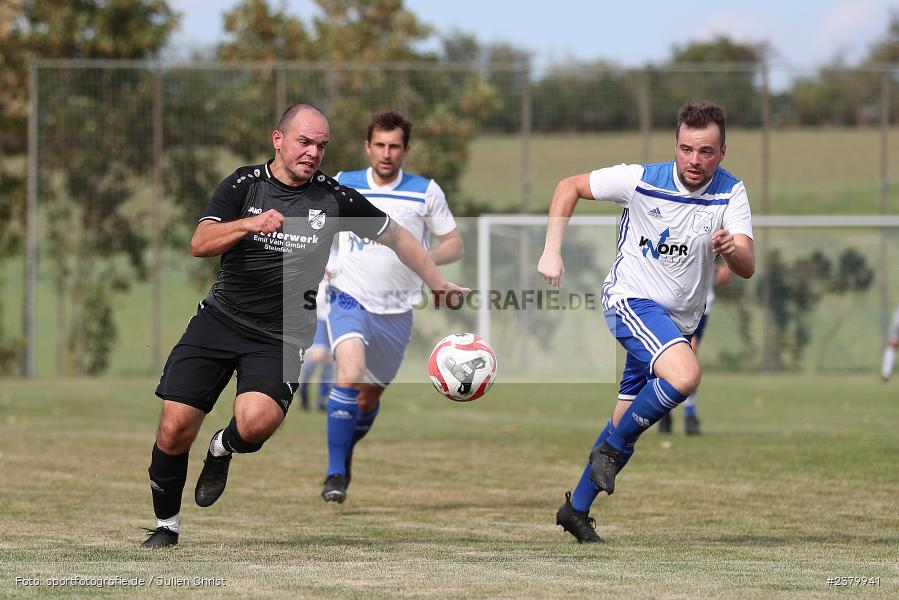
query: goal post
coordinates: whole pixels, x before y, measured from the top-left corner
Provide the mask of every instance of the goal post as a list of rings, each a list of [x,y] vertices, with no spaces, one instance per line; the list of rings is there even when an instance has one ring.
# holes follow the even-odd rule
[[[538,215],[494,214],[487,214],[479,217],[477,221],[478,241],[478,289],[484,290],[491,289],[491,229],[506,225],[522,227],[542,227],[544,231],[548,223],[548,217]],[[572,227],[585,226],[597,228],[616,228],[618,224],[618,218],[610,216],[573,216],[568,223]],[[478,307],[478,330],[484,339],[490,339],[491,330],[490,323],[490,306],[486,302]],[[536,271],[536,261],[533,265]]]

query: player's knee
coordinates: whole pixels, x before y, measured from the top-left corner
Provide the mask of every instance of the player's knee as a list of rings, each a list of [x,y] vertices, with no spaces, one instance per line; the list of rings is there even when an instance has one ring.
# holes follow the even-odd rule
[[[364,371],[364,365],[351,363],[352,364],[340,364],[338,361],[337,374],[337,381],[339,386],[355,388],[359,386],[362,382]]]
[[[682,369],[672,376],[668,378],[668,381],[673,387],[686,396],[692,394],[699,386],[701,379],[701,369],[696,365]]]
[[[259,424],[245,423],[241,423],[241,429],[238,428],[237,418],[233,417],[226,429],[223,435],[222,441],[225,448],[232,452],[243,454],[244,453],[252,453],[260,450],[264,443],[271,435],[273,431],[263,427]]]
[[[166,454],[171,455],[179,455],[189,450],[196,433],[191,425],[175,419],[164,419],[160,421],[156,441],[157,447]]]
[[[233,433],[239,434],[240,438],[248,443],[261,445],[269,438],[283,421],[286,414],[274,397],[267,394],[240,394],[235,402],[234,417],[229,427],[233,427]],[[272,390],[271,394],[278,394]]]

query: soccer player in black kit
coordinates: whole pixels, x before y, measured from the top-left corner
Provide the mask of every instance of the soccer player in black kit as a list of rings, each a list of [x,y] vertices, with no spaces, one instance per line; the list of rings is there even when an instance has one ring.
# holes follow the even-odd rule
[[[258,451],[285,418],[299,377],[303,350],[310,345],[316,326],[316,311],[309,302],[323,276],[333,236],[340,230],[349,230],[388,246],[438,294],[468,292],[444,279],[419,241],[368,202],[367,198],[318,171],[329,139],[329,124],[325,115],[310,105],[297,104],[285,111],[271,137],[276,156],[265,164],[242,167],[220,183],[202,216],[190,243],[194,257],[222,256],[217,280],[168,358],[155,394],[162,399],[162,409],[148,474],[157,523],[142,547],[161,548],[179,543],[181,495],[186,481],[189,451],[205,417],[236,370],[237,389],[232,420],[212,437],[194,494],[198,506],[211,506],[224,492],[231,455]]]

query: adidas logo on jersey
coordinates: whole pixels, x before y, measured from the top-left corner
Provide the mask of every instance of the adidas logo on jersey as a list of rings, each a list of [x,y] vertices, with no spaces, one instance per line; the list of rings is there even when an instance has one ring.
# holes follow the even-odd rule
[[[344,410],[336,410],[331,412],[329,416],[338,419],[344,420],[348,420],[352,419],[352,415],[348,411]]]
[[[659,207],[657,207],[647,212],[649,213],[646,213],[651,217],[658,219],[662,219],[663,217]]]

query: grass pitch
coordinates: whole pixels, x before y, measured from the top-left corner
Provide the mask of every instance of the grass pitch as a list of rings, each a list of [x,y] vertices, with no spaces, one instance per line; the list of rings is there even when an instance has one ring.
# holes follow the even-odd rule
[[[581,546],[553,524],[555,511],[576,482],[590,446],[613,404],[614,386],[519,386],[499,383],[487,397],[469,405],[450,403],[424,386],[397,386],[388,390],[377,425],[358,449],[349,499],[344,505],[325,505],[318,495],[325,465],[324,415],[292,408],[286,423],[260,454],[235,458],[227,492],[211,509],[195,507],[191,494],[210,434],[230,419],[231,403],[227,394],[208,418],[192,456],[184,502],[181,544],[172,550],[141,551],[142,527],[154,525],[146,472],[159,408],[151,380],[0,381],[0,598],[175,597],[186,591],[197,598],[402,597],[824,598],[863,594],[867,599],[899,595],[899,415],[896,385],[861,377],[706,376],[698,403],[705,433],[699,437],[684,437],[682,414],[676,413],[675,434],[664,438],[652,430],[643,436],[614,496],[599,498],[593,512],[606,545]],[[88,587],[86,581],[144,578],[144,587]],[[879,578],[879,585],[828,586],[830,577]],[[67,578],[66,587],[49,588],[51,580]],[[17,577],[43,584],[26,587]]]

